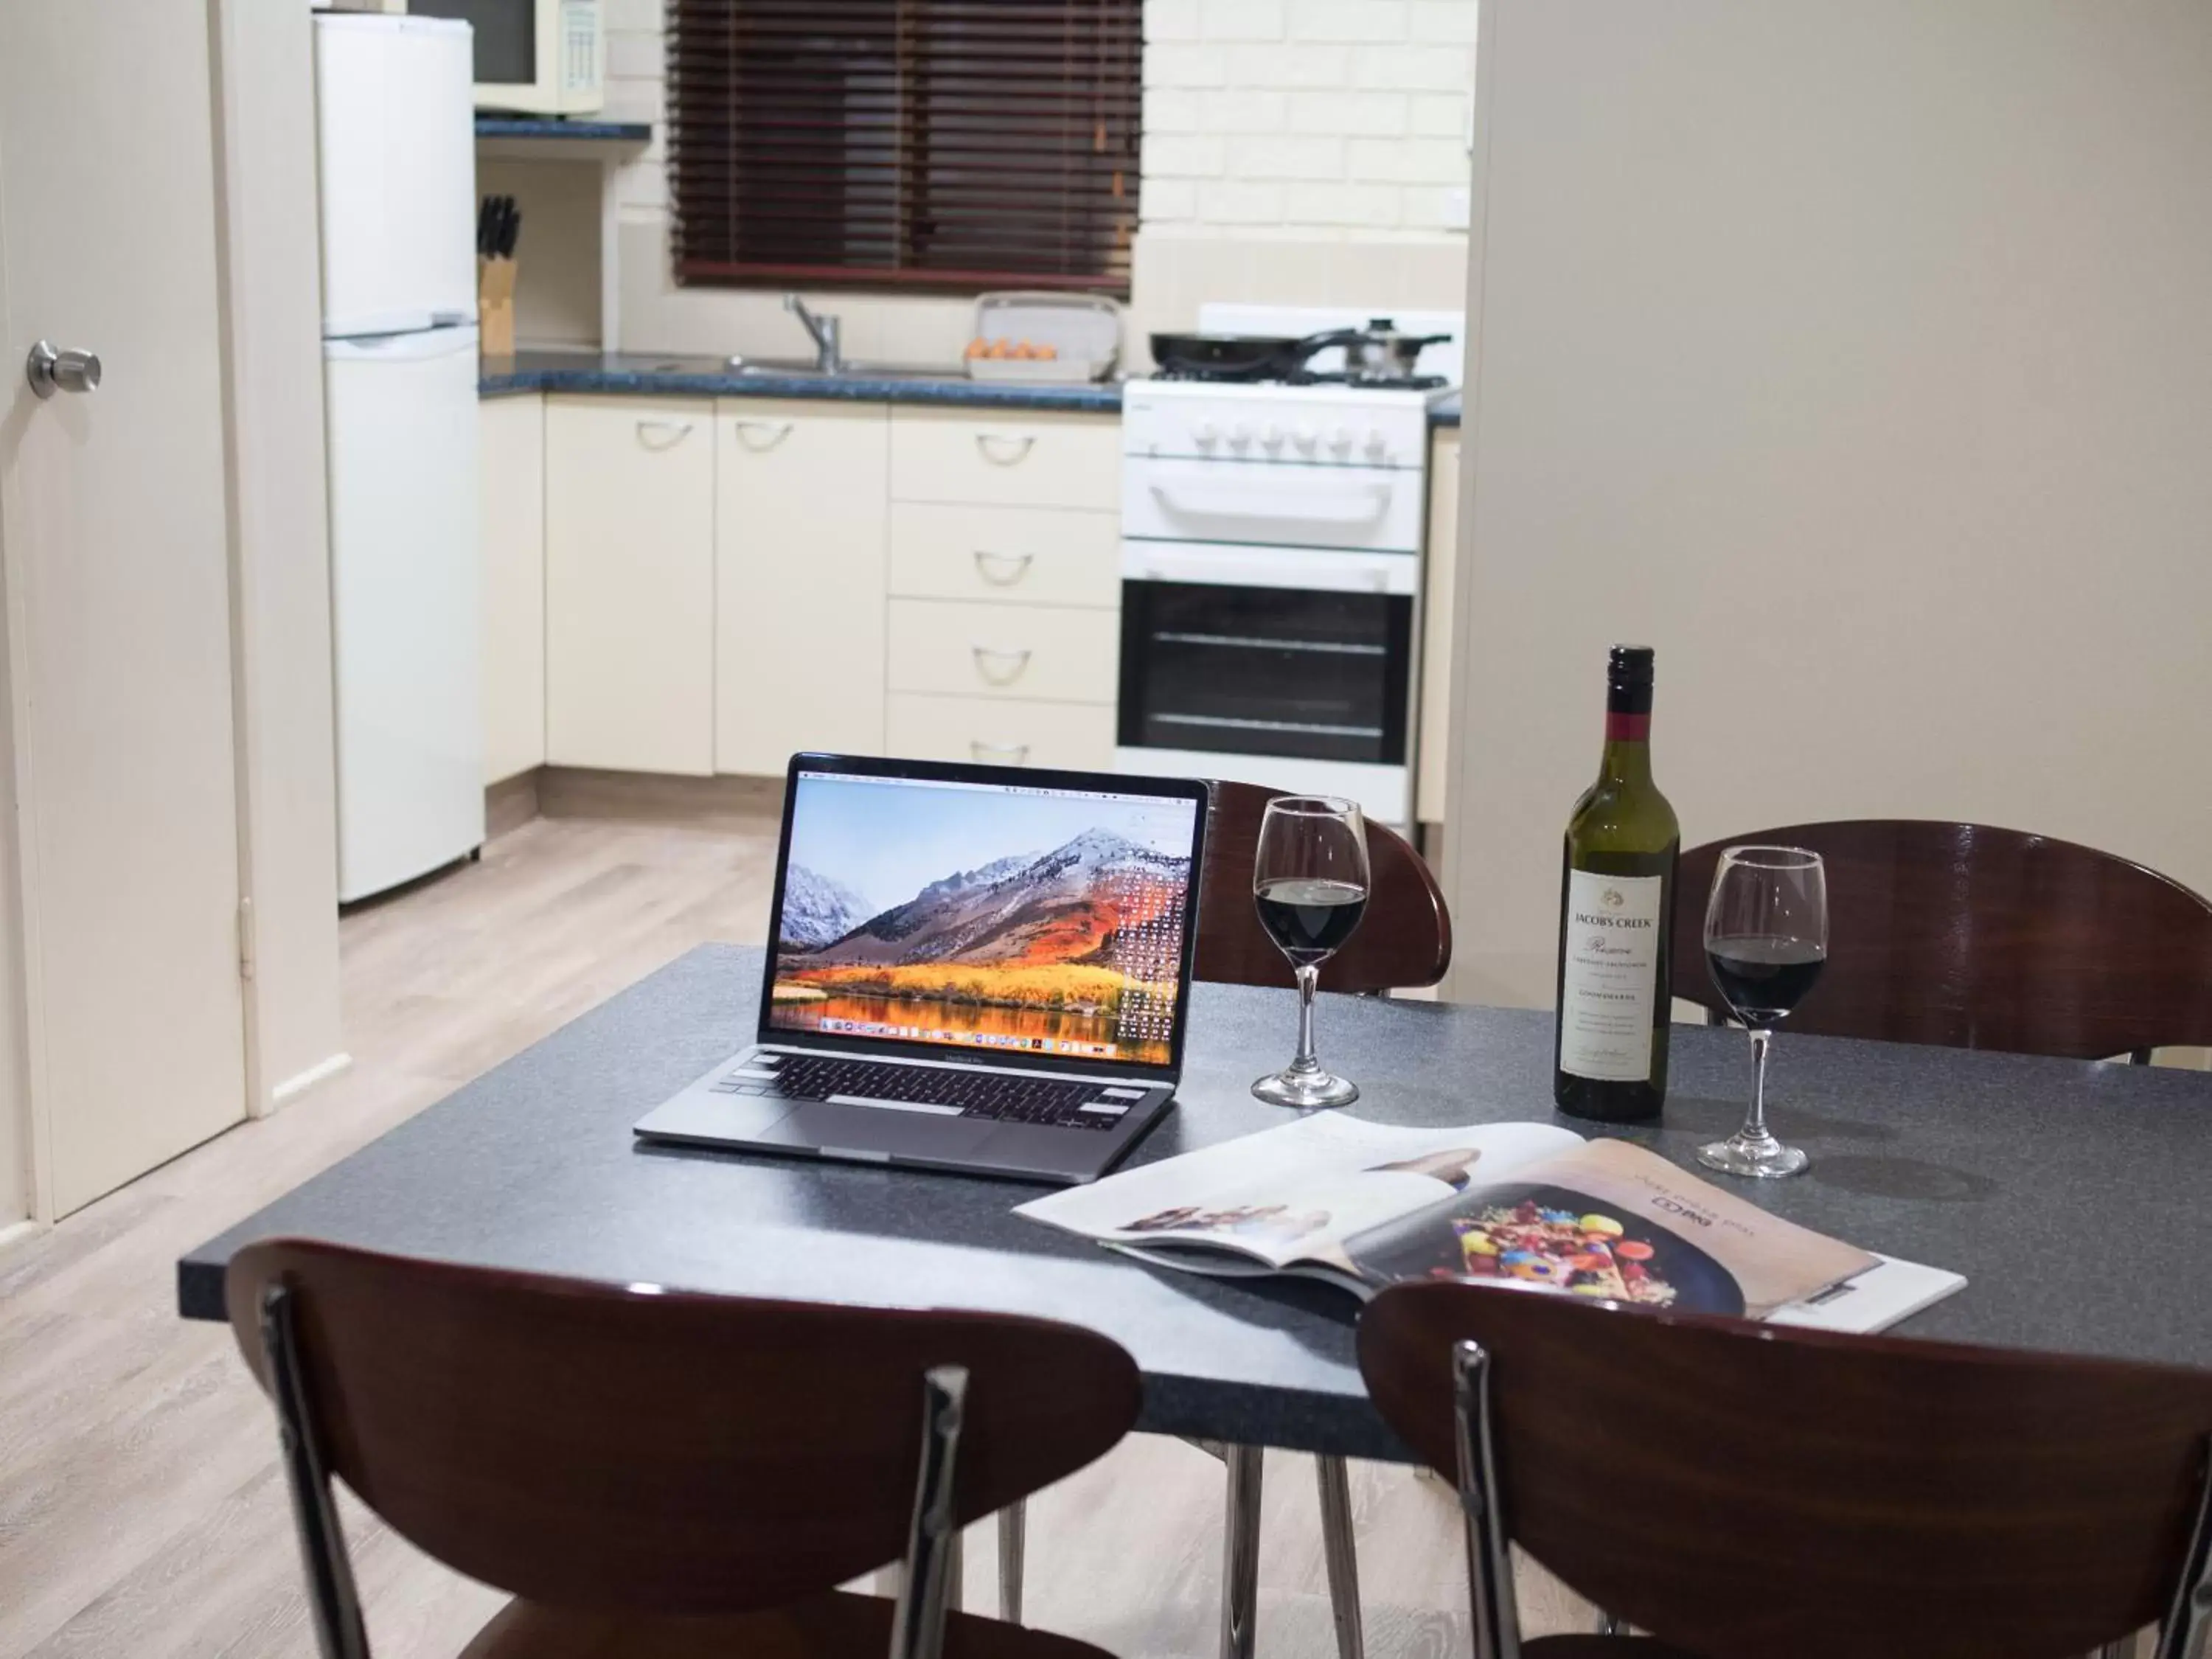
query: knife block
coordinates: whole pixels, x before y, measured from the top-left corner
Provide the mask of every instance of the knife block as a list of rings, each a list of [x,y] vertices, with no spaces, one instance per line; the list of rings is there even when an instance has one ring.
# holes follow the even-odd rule
[[[517,277],[517,263],[513,258],[481,258],[478,262],[480,351],[484,356],[511,357],[515,349],[514,298]]]

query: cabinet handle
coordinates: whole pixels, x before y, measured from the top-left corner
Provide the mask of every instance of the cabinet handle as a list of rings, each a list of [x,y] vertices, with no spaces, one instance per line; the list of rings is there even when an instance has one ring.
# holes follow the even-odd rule
[[[977,672],[989,684],[1002,686],[1011,684],[1024,672],[1031,659],[1032,652],[1027,648],[1008,650],[976,644],[970,647]],[[991,664],[1012,664],[1011,669],[995,671]]]
[[[1035,442],[1034,435],[978,433],[974,436],[983,458],[995,465],[1005,466],[1017,465],[1028,456]]]
[[[688,436],[692,429],[692,422],[641,419],[636,423],[636,434],[639,441],[649,450],[659,452],[671,448]]]
[[[1029,744],[995,744],[973,739],[969,744],[972,761],[981,763],[990,763],[1002,759],[1004,763],[1018,766],[1026,765],[1030,750]]]
[[[991,585],[1005,587],[1017,585],[1024,579],[1033,562],[1034,555],[1027,553],[1015,555],[975,550],[973,556],[981,578]],[[1012,567],[1010,574],[997,574],[1009,566]]]
[[[789,421],[769,422],[742,419],[735,422],[735,435],[744,448],[756,453],[763,453],[774,449],[791,434],[793,424]],[[766,434],[761,438],[751,434]]]

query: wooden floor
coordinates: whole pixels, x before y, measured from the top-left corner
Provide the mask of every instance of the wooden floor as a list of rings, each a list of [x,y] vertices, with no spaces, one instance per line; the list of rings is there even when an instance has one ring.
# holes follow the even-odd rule
[[[775,825],[734,814],[677,824],[568,817],[533,821],[492,842],[482,861],[345,920],[342,933],[349,1072],[269,1120],[243,1126],[0,1256],[0,1658],[312,1656],[272,1419],[222,1328],[181,1323],[173,1314],[173,1261],[185,1250],[699,941],[757,939],[764,931]],[[1089,1639],[1127,1659],[1212,1654],[1218,1620],[1220,1466],[1182,1443],[1138,1437],[1031,1504],[1027,1621]],[[1443,1659],[1468,1652],[1461,1550],[1448,1490],[1400,1469],[1354,1467],[1369,1652],[1380,1659]],[[345,1517],[379,1659],[438,1659],[456,1653],[501,1598],[432,1563],[350,1503]],[[1259,1646],[1267,1659],[1326,1659],[1333,1651],[1310,1459],[1271,1454],[1267,1461]],[[1558,1587],[1523,1576],[1523,1621],[1531,1631],[1588,1627],[1589,1613]],[[968,1550],[969,1607],[995,1610],[991,1528],[975,1528]]]

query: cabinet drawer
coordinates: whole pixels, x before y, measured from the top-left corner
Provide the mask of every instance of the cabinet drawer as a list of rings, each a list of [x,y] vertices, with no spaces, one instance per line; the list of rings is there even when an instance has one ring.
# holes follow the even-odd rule
[[[896,501],[1117,510],[1120,493],[1120,424],[1117,417],[1012,410],[1004,419],[969,410],[940,410],[894,407],[891,425],[891,496]]]
[[[970,604],[919,599],[894,599],[889,608],[888,684],[890,690],[1111,705],[1115,698],[1120,619],[1106,611]]]
[[[983,603],[1068,605],[1113,609],[1120,604],[1119,520],[1114,514],[1067,510],[902,502],[892,509],[890,539],[890,590],[894,596],[968,600]]]
[[[1109,706],[1041,702],[1006,697],[975,697],[894,692],[887,698],[887,726],[890,752],[908,758],[1091,770],[1112,770],[1115,731],[1115,712]]]

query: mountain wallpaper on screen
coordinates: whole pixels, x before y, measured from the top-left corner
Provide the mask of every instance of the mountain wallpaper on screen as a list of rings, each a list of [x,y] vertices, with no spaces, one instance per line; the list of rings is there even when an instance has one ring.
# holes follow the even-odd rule
[[[1115,962],[1121,930],[1179,909],[1190,875],[1189,860],[1148,849],[1110,831],[1091,829],[1050,852],[1011,857],[931,883],[910,900],[821,937],[843,915],[823,896],[845,890],[797,865],[788,873],[776,988],[779,1000],[795,1000],[836,992],[1111,1012],[1130,978]],[[793,919],[790,895],[803,876],[809,902],[804,917]]]

